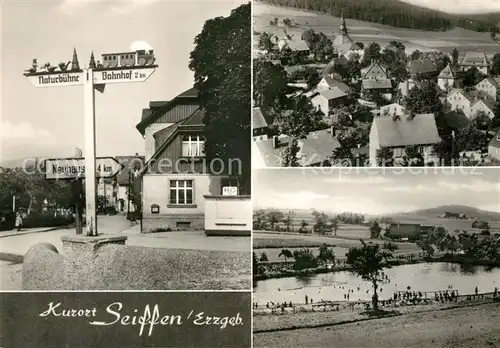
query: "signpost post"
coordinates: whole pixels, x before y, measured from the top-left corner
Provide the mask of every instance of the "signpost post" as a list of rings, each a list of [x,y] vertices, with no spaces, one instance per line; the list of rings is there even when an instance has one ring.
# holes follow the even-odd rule
[[[86,236],[97,236],[96,193],[96,176],[101,174],[96,173],[96,148],[95,125],[95,89],[102,93],[106,84],[111,83],[144,82],[153,74],[157,66],[152,63],[140,65],[141,60],[137,59],[138,64],[131,66],[117,66],[109,67],[97,66],[92,52],[88,68],[80,69],[75,49],[70,70],[69,65],[61,64],[56,72],[57,67],[51,67],[49,63],[44,66],[45,71],[37,72],[38,64],[34,58],[32,67],[23,75],[36,87],[79,86],[83,85],[84,97],[85,163],[80,165],[85,170],[74,178],[81,178],[85,172],[92,174],[85,176],[86,208]],[[71,174],[63,173],[64,171],[51,178],[56,179],[62,177],[71,178]],[[139,52],[132,52],[139,58]],[[46,169],[48,164],[46,160]],[[150,61],[154,62],[154,58]],[[150,55],[152,56],[152,49]]]

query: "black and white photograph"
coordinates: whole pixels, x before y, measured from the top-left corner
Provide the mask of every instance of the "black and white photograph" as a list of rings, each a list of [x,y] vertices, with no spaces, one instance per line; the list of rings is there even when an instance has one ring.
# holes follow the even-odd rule
[[[445,0],[441,1],[407,0],[396,1],[340,0],[319,1],[293,0],[262,0],[253,3],[253,127],[252,162],[254,168],[279,167],[342,166],[494,166],[500,164],[500,107],[498,95],[500,88],[500,5],[498,1]]]
[[[251,4],[247,1],[205,1],[187,2],[165,1],[82,1],[63,0],[48,2],[2,2],[2,102],[0,193],[0,255],[2,270],[1,290],[251,290],[251,284]]]
[[[500,308],[500,170],[496,168],[467,169],[458,167],[434,169],[420,168],[337,169],[330,171],[320,168],[295,169],[281,168],[254,171],[253,216],[253,347],[496,347],[500,341],[497,318]]]

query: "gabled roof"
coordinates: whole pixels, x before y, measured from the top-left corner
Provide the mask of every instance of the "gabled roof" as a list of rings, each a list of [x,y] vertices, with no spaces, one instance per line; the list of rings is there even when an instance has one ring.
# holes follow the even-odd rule
[[[424,59],[426,58],[423,59],[413,60],[409,62],[408,67],[409,71],[411,75],[424,74],[434,72],[438,71],[437,70],[437,66],[429,59]]]
[[[310,50],[308,45],[306,41],[302,40],[295,40],[291,39],[293,40],[288,40],[286,41],[286,45],[293,51],[308,51]]]
[[[491,140],[490,139],[489,146],[491,146],[496,148],[500,148],[500,129],[499,129]]]
[[[486,78],[480,81],[476,86],[477,86],[484,81],[487,81],[496,88],[500,88],[500,77],[486,77]]]
[[[344,83],[343,82],[332,78],[331,76],[325,75],[320,82],[324,80],[329,87],[330,88],[338,88],[344,92],[346,92],[346,94],[349,90],[349,86],[348,86]]]
[[[385,67],[381,64],[378,62],[374,61],[367,67],[362,69],[361,71],[362,77],[366,76],[373,68],[378,67],[383,71],[386,76],[387,76],[387,68]]]
[[[318,93],[322,96],[328,100],[331,100],[341,98],[347,96],[347,93],[346,93],[339,88],[337,87],[333,87],[333,88],[325,90],[319,90]]]
[[[412,120],[410,117],[401,116],[398,120],[391,117],[375,117],[372,126],[376,129],[378,136],[380,147],[402,147],[412,145],[422,145],[435,144],[441,141],[438,132],[435,120],[434,114],[416,114]]]
[[[366,79],[362,81],[362,88],[366,90],[375,89],[388,89],[392,88],[392,83],[390,79]]]
[[[479,103],[483,103],[487,108],[493,112],[494,112],[495,104],[496,104],[494,100],[489,98],[487,99],[476,99],[474,103],[473,102],[472,107]]]
[[[176,105],[188,102],[192,103],[196,101],[198,97],[198,90],[195,88],[191,88],[176,96],[173,100],[166,102],[152,102],[155,103],[164,103],[157,108],[151,108],[151,102],[149,109],[143,109],[141,120],[136,126],[136,127],[143,136],[146,128],[157,120]]]
[[[484,67],[489,66],[489,61],[487,56],[486,53],[478,50],[474,50],[476,51],[465,51],[459,61],[459,64],[465,66],[475,66]]]
[[[260,107],[255,107],[254,109],[253,107],[252,120],[252,127],[255,129],[259,128],[263,128],[268,127],[268,125]]]
[[[439,78],[447,78],[451,79],[456,77],[456,73],[449,63],[440,73],[438,77]]]
[[[146,169],[159,157],[171,142],[179,133],[180,130],[189,129],[195,129],[199,127],[204,127],[203,119],[204,111],[200,108],[198,108],[187,118],[176,123],[166,128],[155,133],[154,136],[157,144],[155,152],[151,157],[146,163],[140,173],[143,174]],[[163,142],[159,143],[160,138]]]

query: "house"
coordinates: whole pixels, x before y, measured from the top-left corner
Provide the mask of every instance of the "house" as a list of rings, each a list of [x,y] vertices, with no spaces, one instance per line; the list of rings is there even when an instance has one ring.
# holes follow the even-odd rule
[[[387,68],[383,66],[378,62],[374,61],[372,61],[370,65],[367,67],[362,69],[361,72],[361,78],[364,80],[383,80],[388,79],[388,75]]]
[[[297,159],[300,166],[321,166],[325,161],[331,157],[334,150],[340,146],[339,142],[336,138],[336,131],[331,127],[330,129],[321,130],[310,132],[306,138],[298,140],[299,150],[297,154]],[[252,168],[283,167],[281,155],[283,151],[291,142],[292,138],[285,135],[273,137],[264,141],[254,142],[252,152]]]
[[[348,94],[339,88],[338,87],[334,87],[330,89],[320,89],[315,96],[312,97],[311,102],[316,109],[322,111],[326,117],[328,116],[333,108],[340,105],[344,104],[347,100]]]
[[[345,93],[349,93],[350,88],[349,87],[349,86],[344,83],[343,82],[333,78],[331,76],[325,75],[316,86],[317,90],[325,90],[337,88],[344,92]]]
[[[474,90],[466,92],[466,91],[459,89],[453,89],[447,94],[446,100],[451,110],[459,110],[463,111],[465,115],[469,118],[473,118],[478,111],[483,111],[492,118],[494,114],[493,110],[494,110],[495,103],[491,96],[488,93],[481,90]]]
[[[143,168],[144,164],[144,156],[139,156],[136,152],[135,156],[115,156],[115,159],[121,164],[123,169],[117,174],[116,179],[118,187],[117,188],[117,211],[130,211],[136,209],[133,205],[128,196],[131,185],[138,172]]]
[[[495,101],[500,100],[498,96],[500,93],[500,77],[486,77],[486,78],[479,82],[475,87],[476,90],[480,90],[488,94]]]
[[[401,116],[405,114],[406,114],[405,107],[397,103],[394,103],[380,107],[380,110],[379,115],[382,116]]]
[[[340,30],[335,36],[333,40],[333,46],[340,55],[346,57],[344,58],[350,59],[354,55],[358,55],[361,59],[364,54],[364,50],[356,43],[353,40],[349,35],[347,25],[342,10],[341,17]]]
[[[306,41],[305,40],[297,39],[293,39],[291,40],[283,40],[282,43],[282,47],[279,49],[283,49],[286,47],[293,51],[299,52],[300,53],[306,56],[310,54],[310,50],[308,45]],[[279,46],[281,44],[281,40],[280,42]]]
[[[410,240],[414,240],[419,238],[423,233],[421,224],[403,223],[391,223],[387,229],[385,236],[390,238],[399,239],[407,238]]]
[[[488,155],[490,159],[500,162],[500,130],[498,130],[494,136],[490,141],[488,145]]]
[[[393,88],[391,79],[384,78],[386,79],[363,79],[361,88],[363,93],[361,93],[362,97],[366,98],[369,93],[373,91],[378,91],[388,100],[392,99],[392,94]]]
[[[142,232],[153,232],[159,229],[164,230],[195,230],[206,229],[205,222],[205,203],[207,197],[219,197],[224,194],[226,187],[235,188],[238,195],[238,180],[231,174],[230,170],[223,170],[214,169],[212,164],[207,162],[204,152],[205,136],[208,127],[203,122],[204,111],[200,108],[197,89],[192,88],[182,93],[170,101],[150,110],[136,127],[145,138],[146,146],[146,162],[139,174],[142,176],[142,215],[141,228]],[[233,208],[229,205],[224,213],[225,217],[239,213],[231,209],[240,209],[240,205],[235,203]]]
[[[462,53],[459,57],[458,63],[460,67],[461,71],[466,71],[474,67],[487,76],[490,65],[490,62],[485,52],[477,50],[473,51],[466,51]]]
[[[433,146],[441,141],[437,129],[434,114],[417,114],[415,115],[388,117],[379,116],[374,118],[370,131],[369,140],[369,153],[371,166],[377,166],[377,151],[383,148],[390,148],[393,152],[393,157],[397,163],[400,160],[406,155],[405,150],[406,146],[418,146],[420,152],[423,156],[426,162],[437,160],[432,154]]]
[[[437,67],[431,60],[426,58],[421,59],[413,60],[408,63],[408,71],[412,79],[416,79],[418,78],[422,79],[426,79],[434,77],[438,74]]]
[[[457,87],[457,80],[458,82],[457,74],[454,68],[449,64],[439,73],[438,78],[438,85],[441,90],[445,91],[449,91],[454,88]]]
[[[256,141],[260,141],[268,139],[268,125],[260,107],[254,107],[253,109],[252,118],[252,122],[253,140]]]

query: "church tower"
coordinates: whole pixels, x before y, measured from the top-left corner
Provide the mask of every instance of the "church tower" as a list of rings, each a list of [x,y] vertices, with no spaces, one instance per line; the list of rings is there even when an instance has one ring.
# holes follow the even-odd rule
[[[71,71],[76,71],[80,70],[78,59],[76,51],[76,48],[74,48],[73,56],[72,60]]]
[[[348,43],[349,40],[347,31],[347,27],[344,15],[343,9],[342,8],[341,15],[340,34],[340,44],[342,45]]]

